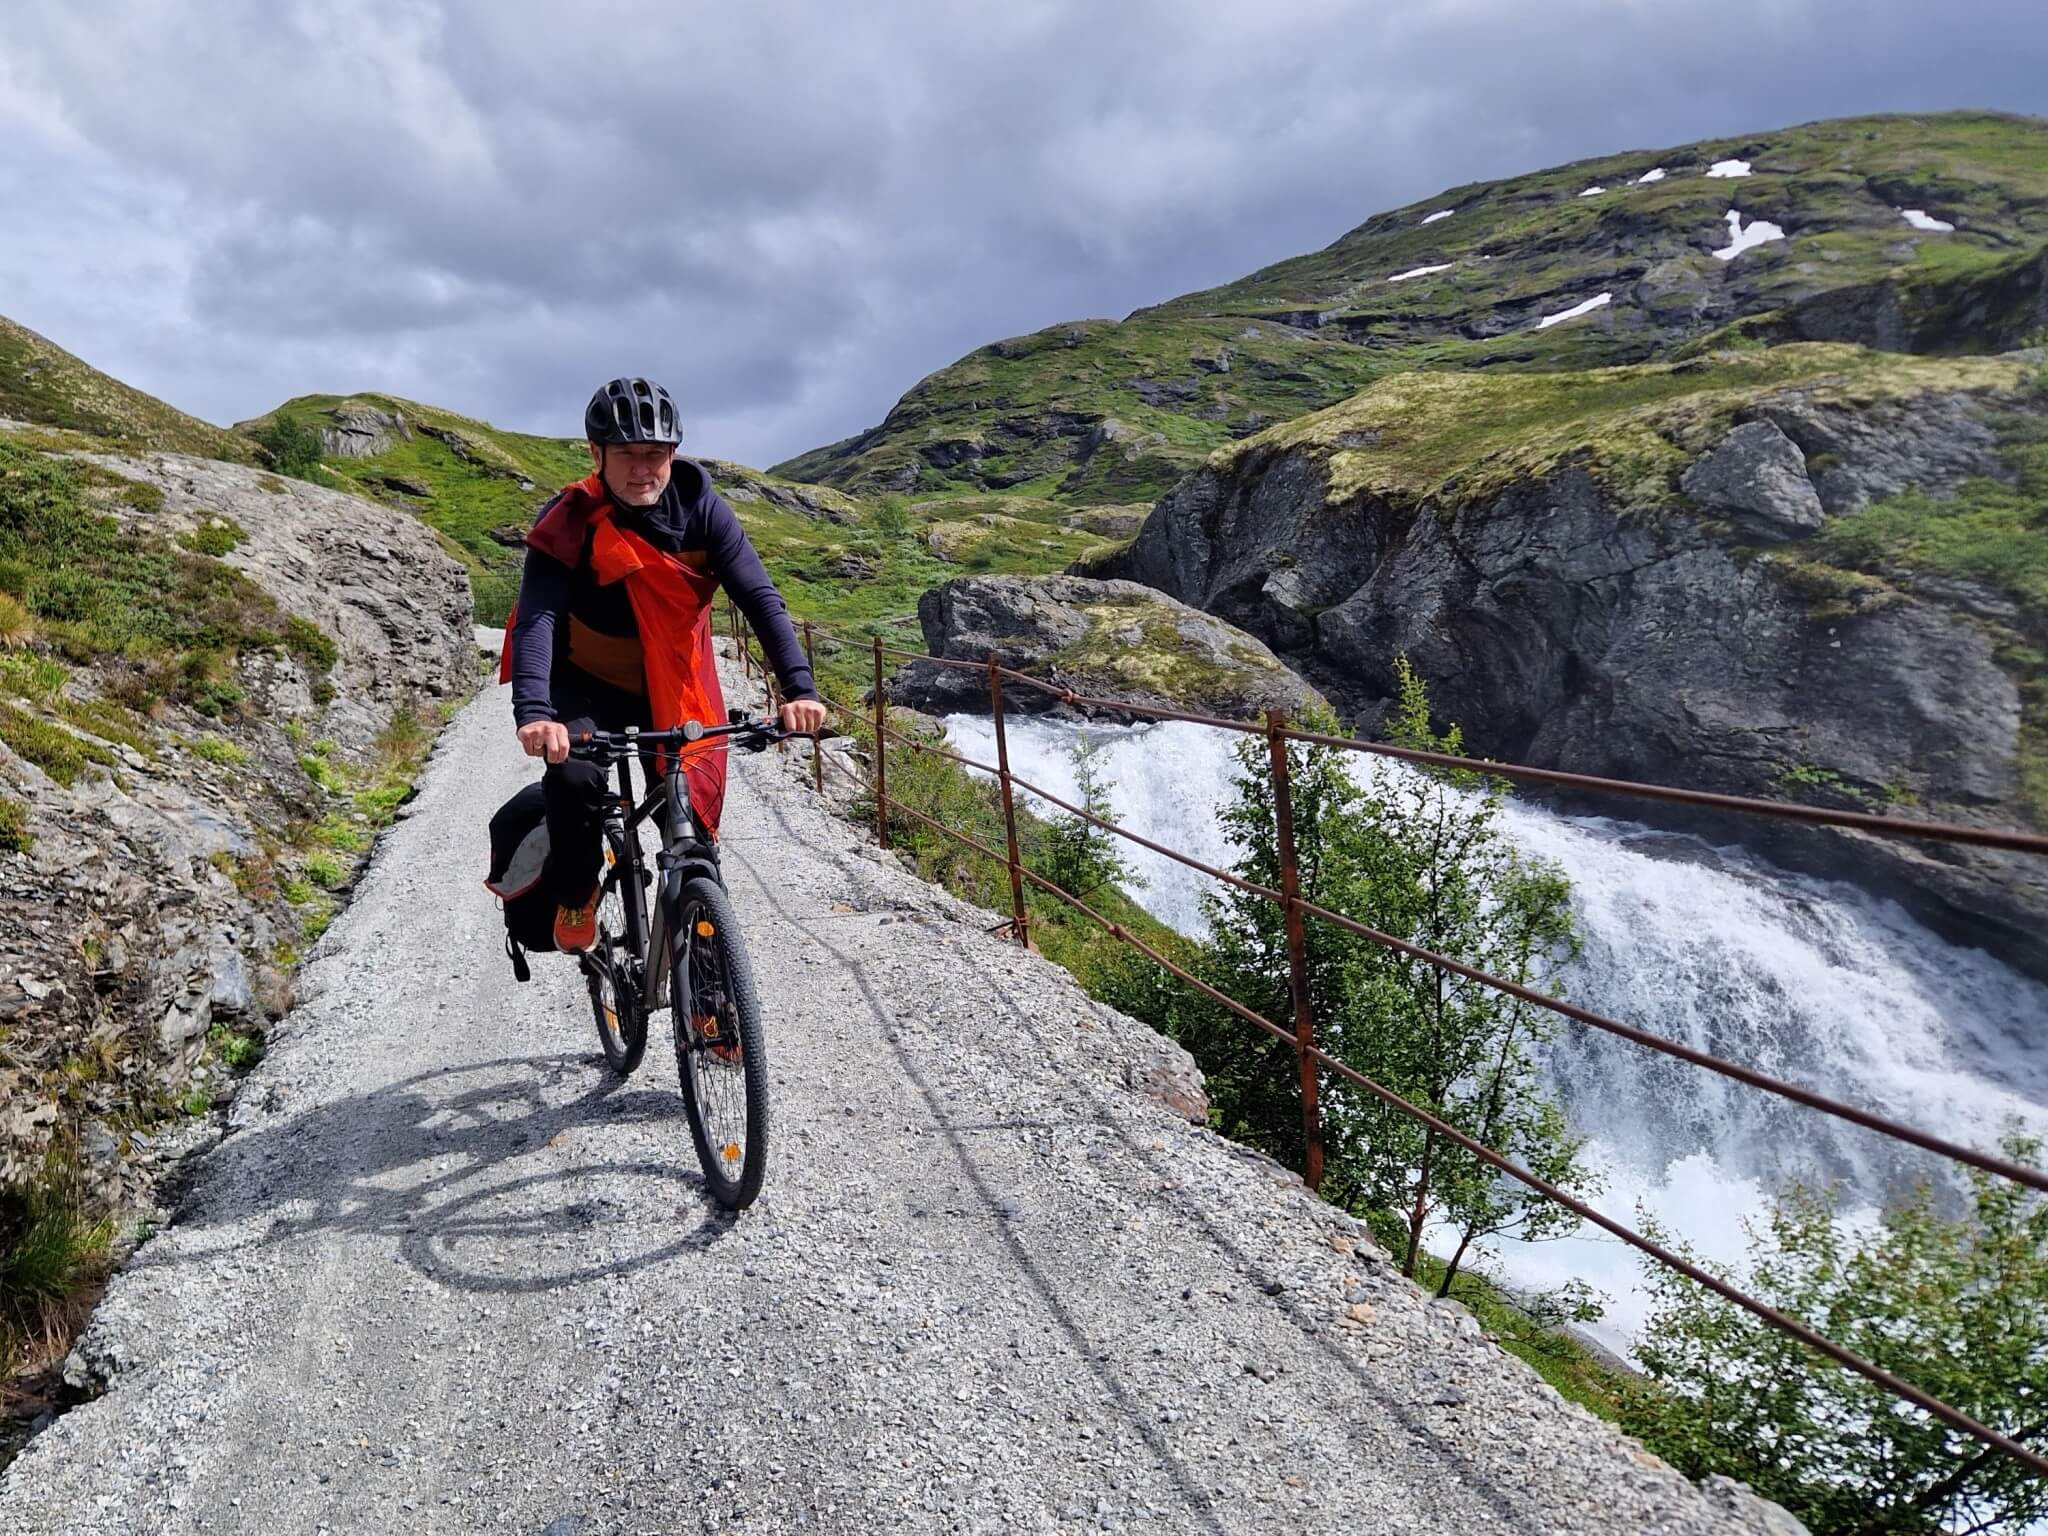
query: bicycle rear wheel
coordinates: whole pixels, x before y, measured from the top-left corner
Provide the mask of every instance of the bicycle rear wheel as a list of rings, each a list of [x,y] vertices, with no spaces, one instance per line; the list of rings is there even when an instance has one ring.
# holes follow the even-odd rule
[[[768,1148],[767,1080],[764,1033],[750,966],[726,892],[715,880],[700,876],[685,882],[672,925],[671,1007],[680,1083],[692,1137],[712,1197],[727,1210],[742,1209],[757,1197],[765,1174]]]
[[[629,1075],[641,1062],[647,1042],[649,1021],[642,1004],[625,881],[632,877],[632,865],[627,861],[621,835],[608,828],[606,835],[606,870],[600,888],[597,915],[598,935],[582,962],[600,1044],[610,1068],[620,1076]]]

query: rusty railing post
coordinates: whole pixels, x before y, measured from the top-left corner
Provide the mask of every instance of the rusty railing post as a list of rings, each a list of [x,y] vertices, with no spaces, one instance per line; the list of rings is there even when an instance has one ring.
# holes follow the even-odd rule
[[[1001,676],[997,656],[992,652],[987,658],[988,678],[997,755],[998,776],[1005,825],[1009,881],[1013,908],[1012,932],[1017,943],[1029,947],[1029,924],[1024,899],[1012,785],[1008,762]]]
[[[873,636],[873,687],[875,754],[873,768],[874,794],[878,845],[886,850],[890,845],[887,824],[885,703],[882,646],[879,636]]]
[[[814,792],[823,795],[820,731],[814,731],[811,735]],[[812,668],[814,689],[817,683],[813,646],[812,623],[807,618],[803,623],[803,638],[806,663]],[[824,694],[819,690],[821,701]]]
[[[1284,712],[1269,709],[1266,716],[1289,967],[1305,1144],[1304,1178],[1311,1188],[1319,1190],[1323,1174],[1324,1155],[1318,1099],[1318,1070],[1313,1054],[1313,1026],[1292,816],[1290,778]]]

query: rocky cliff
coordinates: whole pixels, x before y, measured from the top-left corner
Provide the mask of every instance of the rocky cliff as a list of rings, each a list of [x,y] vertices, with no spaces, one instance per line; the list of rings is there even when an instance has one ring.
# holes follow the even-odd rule
[[[0,1237],[10,1223],[8,1197],[48,1177],[82,1185],[95,1209],[132,1200],[259,1044],[263,1025],[288,1006],[293,968],[320,932],[379,828],[390,821],[445,706],[466,697],[479,676],[467,579],[425,526],[404,514],[237,464],[180,456],[76,452],[71,439],[18,431],[0,437],[0,807]]]
[[[2048,548],[2039,519],[2048,495],[2048,382],[2040,355],[1934,361],[1824,345],[1790,345],[1657,365],[1546,375],[1408,374],[1220,453],[1163,499],[1128,552],[1092,570],[1146,582],[1257,633],[1371,729],[1391,691],[1393,658],[1407,653],[1477,751],[1505,759],[1708,789],[2003,826],[2048,826]],[[1872,879],[1950,933],[2048,975],[2048,874],[2035,859],[1749,827],[1745,834],[1788,858]]]

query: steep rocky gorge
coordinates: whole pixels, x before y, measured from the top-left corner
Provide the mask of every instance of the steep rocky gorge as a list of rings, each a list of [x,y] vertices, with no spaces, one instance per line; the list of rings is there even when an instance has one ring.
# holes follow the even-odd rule
[[[2036,552],[2048,479],[2048,407],[2039,354],[1950,362],[1889,358],[1844,347],[1787,346],[1684,363],[1532,378],[1409,375],[1219,453],[1160,503],[1132,547],[1089,572],[1140,580],[1256,633],[1371,729],[1391,692],[1393,659],[1405,652],[1429,682],[1436,707],[1481,753],[1540,766],[1995,826],[2040,827],[2048,817],[2042,761],[2048,735],[2048,600]],[[2048,872],[2021,856],[1723,822],[1715,825],[1791,861],[1869,880],[1957,939],[1990,948],[2037,975],[2048,974]],[[1646,816],[1644,804],[1601,804],[1611,814]]]
[[[290,1004],[292,971],[405,790],[403,776],[438,722],[438,705],[465,698],[478,675],[468,580],[427,528],[403,513],[235,464],[169,454],[41,453],[33,436],[0,440],[0,519],[32,557],[7,562],[7,579],[34,619],[0,654],[0,794],[13,809],[0,852],[0,1188],[34,1184],[54,1146],[100,1207],[133,1206],[230,1076],[230,1059]],[[69,570],[34,556],[84,532]],[[106,611],[107,602],[160,610],[141,616]]]

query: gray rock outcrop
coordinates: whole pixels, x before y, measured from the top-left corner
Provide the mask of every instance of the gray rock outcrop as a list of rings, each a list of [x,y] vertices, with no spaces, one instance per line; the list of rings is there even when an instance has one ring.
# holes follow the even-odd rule
[[[982,663],[993,653],[1003,664],[1079,694],[1242,719],[1276,708],[1295,716],[1324,702],[1320,694],[1276,659],[1266,645],[1231,625],[1134,582],[1064,576],[975,576],[958,578],[923,594],[918,609],[926,647],[933,657]],[[918,660],[907,665],[890,684],[891,699],[929,713],[988,711],[987,674]],[[1004,692],[1005,707],[1030,712],[1066,711],[1059,695],[1013,683]]]
[[[337,408],[329,413],[330,424],[320,428],[322,454],[345,458],[370,458],[389,451],[394,438],[410,440],[411,432],[403,416],[368,406],[352,405]]]
[[[1805,459],[1796,444],[1771,421],[1756,421],[1735,427],[1712,450],[1688,466],[1679,483],[1685,494],[1708,509],[1729,516],[1746,531],[1771,542],[1796,539],[1820,530],[1824,521],[1821,499],[1807,475]]]

